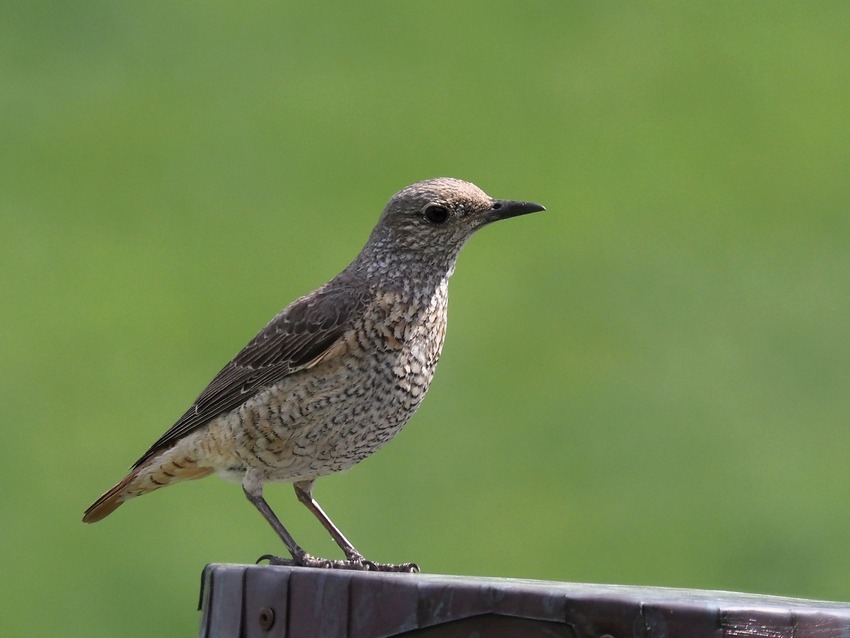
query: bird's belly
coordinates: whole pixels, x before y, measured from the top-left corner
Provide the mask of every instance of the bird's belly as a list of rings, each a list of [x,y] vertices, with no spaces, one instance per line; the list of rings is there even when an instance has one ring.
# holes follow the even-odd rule
[[[397,353],[381,353],[368,358],[347,356],[293,375],[255,395],[240,407],[210,424],[210,428],[223,430],[224,438],[231,439],[234,452],[226,463],[217,463],[220,474],[235,479],[249,468],[260,472],[267,481],[299,481],[347,469],[379,449],[397,434],[420,404],[431,381],[434,366],[408,350],[402,357]]]

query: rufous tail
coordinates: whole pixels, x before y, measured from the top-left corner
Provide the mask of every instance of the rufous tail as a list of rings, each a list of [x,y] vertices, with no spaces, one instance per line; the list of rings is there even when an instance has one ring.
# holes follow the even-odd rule
[[[139,467],[135,468],[122,480],[102,495],[86,510],[82,519],[84,523],[94,523],[109,515],[122,504],[131,498],[145,494],[175,482],[186,480],[201,478],[212,473],[214,469],[207,467],[199,467],[182,459],[182,464],[169,461],[164,463],[157,458],[153,458]]]
[[[86,510],[82,520],[85,523],[92,523],[97,522],[111,513],[125,501],[124,491],[136,476],[132,473],[126,477],[101,496]]]

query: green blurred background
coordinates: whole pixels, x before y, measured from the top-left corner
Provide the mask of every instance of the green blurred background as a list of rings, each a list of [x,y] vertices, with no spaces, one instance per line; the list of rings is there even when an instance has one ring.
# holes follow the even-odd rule
[[[133,502],[94,527],[80,524],[81,513],[180,415],[217,370],[285,304],[330,278],[357,253],[388,197],[408,183],[442,174],[469,179],[497,197],[541,201],[550,212],[487,228],[467,246],[452,282],[451,322],[443,359],[426,405],[391,446],[346,474],[320,480],[315,495],[361,550],[378,561],[417,561],[429,572],[733,590],[850,600],[850,427],[850,11],[846,2],[566,3],[552,0],[517,3],[430,3],[6,2],[0,30],[0,238],[0,352],[3,635],[195,635],[198,577],[206,562],[251,562],[263,553],[283,549],[235,485],[213,478],[164,490]],[[336,555],[326,535],[285,485],[268,487],[267,497],[300,542],[313,553]]]

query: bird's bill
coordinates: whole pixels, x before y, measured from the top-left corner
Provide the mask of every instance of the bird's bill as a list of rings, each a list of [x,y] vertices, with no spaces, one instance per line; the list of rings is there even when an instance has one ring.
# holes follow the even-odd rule
[[[484,212],[484,217],[489,221],[495,221],[546,210],[544,206],[533,202],[502,200],[493,200],[492,208]]]

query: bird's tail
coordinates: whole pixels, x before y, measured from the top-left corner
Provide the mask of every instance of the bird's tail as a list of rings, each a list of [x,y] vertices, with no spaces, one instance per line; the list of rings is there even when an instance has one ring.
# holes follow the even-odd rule
[[[154,457],[131,471],[127,476],[101,496],[86,510],[82,519],[84,523],[94,523],[106,517],[127,500],[150,492],[175,482],[186,480],[201,478],[212,473],[213,469],[209,467],[200,467],[184,458],[179,463],[172,460],[165,461],[160,457]]]
[[[93,523],[98,521],[107,516],[123,503],[129,497],[124,493],[135,477],[135,473],[131,473],[126,477],[97,499],[85,512],[83,519],[83,523]]]

